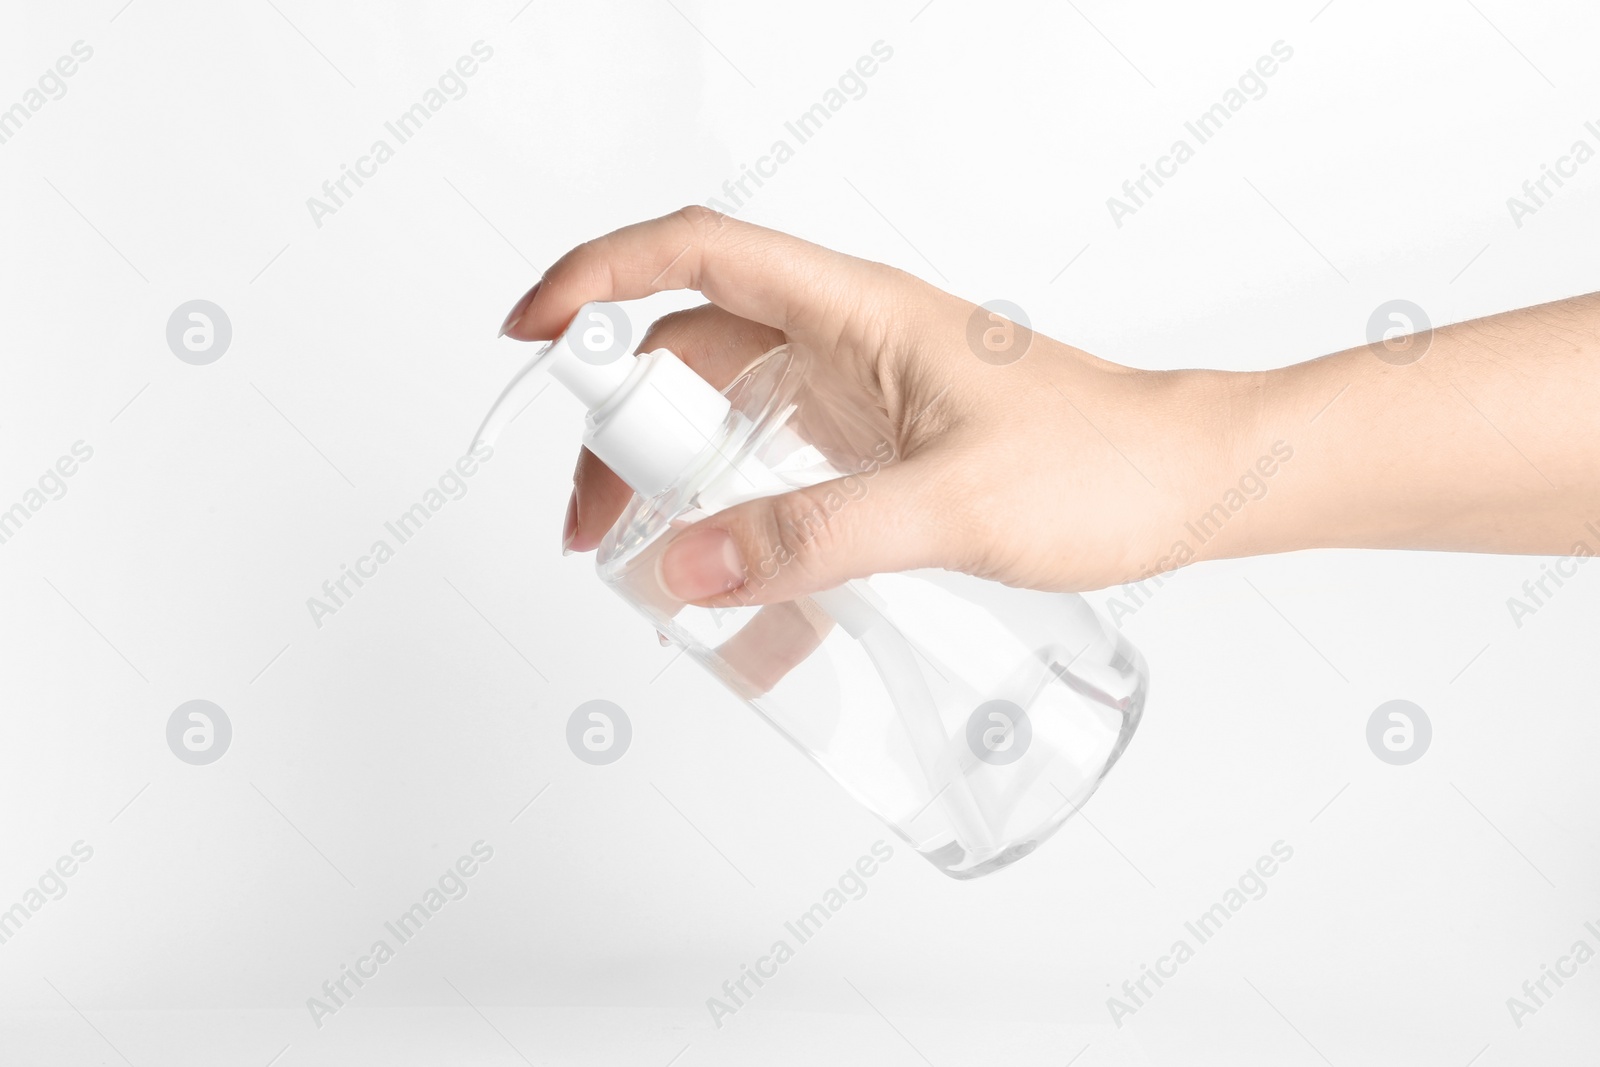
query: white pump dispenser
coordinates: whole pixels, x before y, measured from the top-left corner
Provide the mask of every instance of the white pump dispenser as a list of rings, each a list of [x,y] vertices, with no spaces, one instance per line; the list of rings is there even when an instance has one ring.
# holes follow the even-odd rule
[[[478,441],[493,440],[521,407],[540,392],[536,370],[545,370],[588,408],[583,444],[645,499],[677,483],[719,436],[732,409],[728,399],[665,348],[637,356],[628,353],[626,314],[612,304],[588,303],[559,337],[541,347],[506,387],[478,432]],[[930,703],[911,649],[878,610],[865,583],[852,582],[814,595],[812,600],[866,648],[900,703],[923,711]],[[925,715],[905,719],[918,760],[967,840],[988,845],[992,835],[965,786],[947,739]],[[742,485],[737,497],[721,501],[725,507],[744,497],[782,491],[787,487],[752,456],[736,464]]]
[[[840,507],[864,491],[883,457],[826,454],[799,431],[808,410],[818,424],[850,429],[841,439],[872,439],[877,424],[805,388],[806,368],[785,345],[762,357],[723,395],[665,348],[633,356],[627,315],[613,304],[585,304],[560,337],[540,348],[509,383],[478,430],[477,441],[493,440],[544,387],[543,368],[587,408],[583,444],[638,493],[600,544],[596,565],[602,580],[722,680],[944,872],[960,879],[981,876],[1026,856],[1090,796],[1127,743],[1142,713],[1147,676],[1137,650],[1102,624],[1082,598],[1013,590],[946,572],[874,576],[785,603],[709,608],[680,603],[660,588],[659,552],[676,528],[751,499],[836,480]]]
[[[477,440],[493,440],[521,407],[541,390],[535,370],[544,369],[588,408],[583,443],[640,495],[650,497],[676,482],[715,439],[731,410],[728,400],[666,348],[635,356],[627,351],[627,331],[621,310],[610,304],[586,303],[561,336],[539,348],[508,385],[478,431]]]

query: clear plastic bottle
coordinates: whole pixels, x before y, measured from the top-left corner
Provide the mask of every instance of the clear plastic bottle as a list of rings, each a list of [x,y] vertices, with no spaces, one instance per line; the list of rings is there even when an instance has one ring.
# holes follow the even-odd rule
[[[876,576],[780,604],[710,609],[680,603],[663,590],[656,565],[673,532],[741,501],[844,478],[792,532],[802,540],[872,489],[872,476],[896,457],[879,418],[807,382],[807,365],[785,346],[766,354],[720,396],[664,349],[637,358],[627,354],[621,310],[611,305],[586,305],[563,337],[541,350],[507,389],[479,435],[488,437],[529,387],[535,369],[546,369],[591,408],[584,442],[638,491],[599,547],[597,567],[603,581],[640,611],[658,631],[701,663],[936,867],[954,878],[977,878],[1031,853],[1088,799],[1128,743],[1141,717],[1149,677],[1141,655],[1079,596],[1028,591],[937,569]],[[747,589],[757,588],[788,560],[747,561]]]

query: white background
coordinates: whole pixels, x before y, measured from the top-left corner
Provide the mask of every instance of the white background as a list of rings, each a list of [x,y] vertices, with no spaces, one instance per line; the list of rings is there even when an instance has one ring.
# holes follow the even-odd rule
[[[79,439],[95,456],[0,551],[0,907],[10,906],[78,839],[95,854],[0,952],[0,1064],[675,1063],[1485,1064],[1576,1062],[1600,1049],[1600,962],[1592,962],[1518,1029],[1505,1002],[1600,920],[1595,704],[1600,568],[1586,568],[1519,629],[1505,606],[1544,560],[1330,551],[1212,565],[1181,573],[1124,624],[1153,667],[1154,693],[1135,743],[1086,812],[1024,864],[972,884],[949,881],[905,848],[722,1029],[704,1005],[887,830],[598,586],[588,558],[556,551],[580,414],[552,391],[527,409],[481,472],[335,616],[316,628],[305,603],[436,481],[526,350],[494,335],[511,302],[565,249],[611,228],[713,197],[880,39],[894,58],[739,214],[824,244],[899,265],[968,298],[1016,301],[1042,331],[1139,367],[1271,367],[1362,343],[1373,307],[1404,296],[1441,324],[1595,289],[1600,161],[1517,228],[1505,202],[1600,119],[1595,10],[1579,3],[1317,1],[1228,5],[837,0],[767,7],[715,0],[419,4],[102,0],[7,6],[0,16],[0,108],[82,39],[95,54],[1,151],[0,508],[12,505]],[[305,1001],[480,838],[495,857],[344,1009],[317,1028]],[[1294,57],[1148,206],[1116,228],[1104,203],[1280,39]],[[1281,838],[1295,856],[1138,1014],[1114,1028],[1106,1002]],[[305,203],[480,39],[494,58],[340,210],[316,227]],[[580,764],[563,743],[567,715],[597,696],[628,709],[634,747],[609,768]],[[1419,763],[1393,768],[1367,750],[1367,716],[1392,697],[1426,708],[1435,740]],[[215,765],[182,764],[165,744],[167,716],[194,697],[226,708],[235,738]],[[214,365],[180,363],[164,339],[172,309],[201,297],[227,310],[234,340]],[[637,329],[687,296],[634,305]]]

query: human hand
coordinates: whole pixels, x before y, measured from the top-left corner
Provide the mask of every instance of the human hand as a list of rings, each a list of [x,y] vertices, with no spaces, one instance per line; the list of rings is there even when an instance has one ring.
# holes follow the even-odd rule
[[[720,390],[768,350],[787,342],[811,365],[812,381],[880,412],[897,459],[873,476],[870,491],[840,510],[818,506],[830,483],[737,505],[680,532],[663,555],[660,576],[668,591],[687,603],[778,603],[883,571],[941,566],[1020,586],[1057,590],[1099,588],[1146,574],[1188,512],[1189,495],[1226,451],[1204,427],[1210,376],[1202,372],[1148,372],[1121,367],[999,319],[981,326],[1008,331],[1014,359],[973,348],[968,326],[980,309],[898,270],[835,252],[699,208],[689,208],[585,243],[562,257],[512,311],[502,332],[519,340],[553,339],[585,302],[633,299],[666,289],[695,288],[711,303],[656,321],[638,349],[668,348]],[[577,467],[562,541],[570,550],[593,550],[633,492],[585,449]],[[788,559],[773,579],[743,588],[750,560]]]

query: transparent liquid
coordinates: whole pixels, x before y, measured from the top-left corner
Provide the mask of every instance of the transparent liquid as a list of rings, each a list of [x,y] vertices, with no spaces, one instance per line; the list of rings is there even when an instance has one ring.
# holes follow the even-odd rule
[[[774,605],[711,609],[682,605],[664,592],[656,576],[657,560],[673,531],[745,499],[852,475],[863,493],[882,458],[867,415],[855,420],[835,406],[808,412],[801,368],[780,348],[727,390],[737,412],[699,470],[654,500],[634,499],[600,547],[600,576],[673,642],[682,646],[929,861],[952,877],[971,878],[999,869],[1032,852],[1088,799],[1127,744],[1143,712],[1147,674],[1140,655],[1078,596],[1018,590],[941,570],[879,575],[806,598]]]

